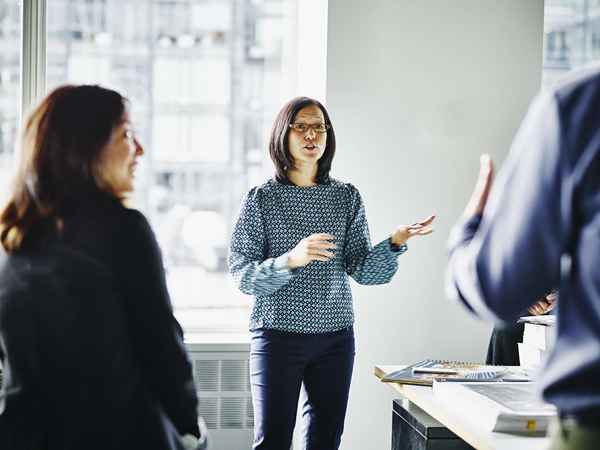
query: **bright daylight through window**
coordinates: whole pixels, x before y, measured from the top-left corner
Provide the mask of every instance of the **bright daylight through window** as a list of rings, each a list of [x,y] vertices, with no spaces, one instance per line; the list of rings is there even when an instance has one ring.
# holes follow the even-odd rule
[[[13,167],[13,150],[19,125],[20,103],[20,66],[21,34],[21,1],[13,0],[0,0],[0,199],[4,199],[8,189]]]
[[[543,70],[543,84],[549,84],[557,80],[571,69],[583,66],[591,62],[600,60],[600,0],[546,0],[544,14],[544,47]]]
[[[146,153],[137,176],[134,206],[142,210],[152,223],[163,252],[171,295],[178,318],[188,333],[245,333],[252,299],[237,290],[227,272],[227,255],[230,230],[238,211],[241,199],[250,186],[260,182],[270,174],[266,142],[271,123],[280,105],[297,91],[288,83],[290,67],[296,69],[298,7],[306,0],[52,0],[47,10],[47,91],[63,83],[96,83],[117,89],[131,100],[133,125]]]
[[[325,68],[327,2],[323,0],[48,0],[46,9],[47,41],[46,91],[64,83],[98,83],[121,91],[131,100],[133,120],[146,153],[138,178],[134,206],[142,210],[151,221],[163,251],[175,311],[187,332],[230,334],[246,332],[251,298],[241,294],[233,285],[226,271],[226,257],[231,225],[237,213],[241,197],[249,187],[262,182],[271,172],[266,143],[271,122],[283,101],[301,93],[323,98],[321,86],[311,92],[310,83],[324,84]],[[543,71],[545,84],[552,82],[571,69],[600,58],[600,0],[546,0]],[[19,123],[21,0],[0,0],[0,192],[4,197],[12,171],[13,150]],[[301,67],[310,67],[310,71],[301,74]]]

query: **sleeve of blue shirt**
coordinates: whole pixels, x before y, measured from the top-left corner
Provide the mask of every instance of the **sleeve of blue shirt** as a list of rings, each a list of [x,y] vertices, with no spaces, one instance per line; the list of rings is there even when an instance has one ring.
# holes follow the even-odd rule
[[[451,234],[449,243],[450,255],[447,277],[447,290],[450,296],[461,301],[477,315],[499,322],[513,320],[537,299],[558,283],[562,242],[561,219],[561,185],[563,165],[561,161],[561,125],[555,96],[550,93],[541,93],[533,103],[514,141],[509,155],[493,186],[483,217],[476,217],[456,225]]]
[[[266,258],[266,242],[259,201],[259,194],[257,188],[253,188],[247,195],[242,204],[238,220],[232,234],[229,256],[229,270],[241,291],[250,295],[269,295],[276,291],[290,282],[296,272],[291,270],[287,266],[287,253],[275,258]]]
[[[389,238],[372,247],[364,205],[359,192],[354,186],[349,185],[351,196],[351,215],[348,222],[344,252],[346,272],[360,284],[369,285],[385,284],[391,280],[398,267],[397,256],[404,252],[405,248],[400,252],[392,250]]]

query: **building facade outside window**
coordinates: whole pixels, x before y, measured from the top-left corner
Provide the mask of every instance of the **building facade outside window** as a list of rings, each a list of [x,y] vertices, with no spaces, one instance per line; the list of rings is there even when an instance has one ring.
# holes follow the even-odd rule
[[[545,0],[544,33],[543,78],[543,84],[550,84],[558,80],[572,69],[584,66],[600,59],[600,0]]]
[[[20,109],[20,72],[21,30],[21,0],[0,0],[0,199],[4,199],[6,194],[13,171],[13,152],[19,125]]]
[[[52,7],[47,9],[47,90],[65,83],[96,83],[120,90],[131,100],[134,125],[146,152],[138,177],[133,205],[144,212],[152,224],[162,249],[175,312],[187,333],[246,333],[252,299],[240,293],[229,278],[226,262],[230,230],[242,197],[251,185],[259,183],[270,174],[266,138],[274,116],[284,100],[296,93],[284,83],[286,69],[295,66],[296,37],[293,33],[299,0],[52,0]]]
[[[284,101],[300,93],[315,95],[306,89],[306,81],[316,76],[324,80],[327,2],[319,0],[52,0],[47,7],[47,91],[63,83],[96,83],[120,90],[131,100],[136,131],[147,152],[139,176],[133,204],[150,218],[162,248],[175,310],[187,333],[246,333],[251,300],[235,289],[226,272],[226,251],[231,228],[243,193],[269,176],[272,169],[267,157],[267,138],[273,118]],[[546,0],[544,26],[543,83],[552,83],[572,69],[600,59],[600,0]],[[0,198],[6,193],[13,170],[13,152],[20,120],[21,0],[0,0]],[[299,77],[302,55],[310,60],[311,73]],[[321,67],[315,64],[315,55],[324,60]]]

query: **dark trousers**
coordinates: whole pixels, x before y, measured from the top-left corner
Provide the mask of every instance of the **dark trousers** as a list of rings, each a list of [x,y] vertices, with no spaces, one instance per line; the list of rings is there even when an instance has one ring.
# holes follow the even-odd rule
[[[254,450],[288,450],[291,445],[301,385],[304,389],[305,399],[303,407],[303,450],[338,450],[343,429],[354,360],[355,349],[353,328],[348,328],[340,331],[318,334],[289,333],[275,330],[261,329],[252,332],[250,359],[250,374],[254,413]]]
[[[495,327],[490,338],[486,360],[486,364],[493,365],[505,365],[518,366],[520,363],[517,344],[523,340],[524,328],[524,323],[514,323],[501,328]]]

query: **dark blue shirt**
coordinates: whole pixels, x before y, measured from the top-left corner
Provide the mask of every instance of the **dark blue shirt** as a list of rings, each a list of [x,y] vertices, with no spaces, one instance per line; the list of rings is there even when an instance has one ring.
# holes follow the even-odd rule
[[[448,291],[478,316],[497,321],[512,321],[524,310],[552,288],[559,286],[559,299],[557,313],[557,341],[541,376],[545,400],[556,405],[563,414],[578,414],[600,409],[600,70],[596,67],[577,73],[553,89],[541,93],[533,103],[513,143],[510,154],[495,183],[483,215],[457,225],[450,237],[450,259],[448,271]]]

